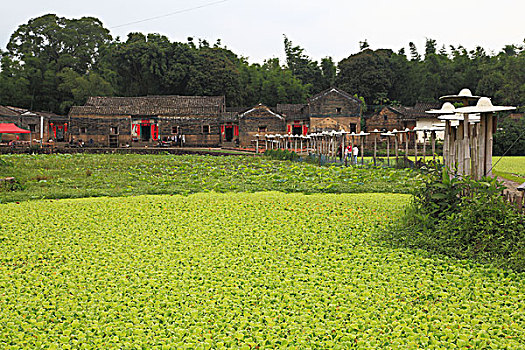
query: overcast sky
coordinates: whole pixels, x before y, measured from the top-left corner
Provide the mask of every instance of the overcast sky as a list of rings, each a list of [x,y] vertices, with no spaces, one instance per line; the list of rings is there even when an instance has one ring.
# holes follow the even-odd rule
[[[445,0],[437,1],[415,0],[250,0],[154,0],[83,0],[22,0],[14,1],[0,0],[3,17],[0,23],[0,46],[4,49],[12,33],[22,24],[33,18],[50,13],[69,18],[92,16],[99,18],[114,37],[118,36],[124,40],[129,32],[158,33],[165,35],[173,41],[186,41],[187,37],[201,38],[213,43],[220,37],[223,44],[238,54],[247,57],[250,62],[261,62],[268,58],[284,56],[283,33],[296,45],[303,47],[308,55],[317,60],[330,55],[337,61],[359,51],[359,41],[367,39],[372,49],[389,48],[396,51],[403,47],[407,48],[410,41],[415,43],[421,54],[424,50],[425,37],[437,40],[438,45],[462,45],[471,50],[479,45],[490,51],[498,52],[505,44],[522,44],[525,37],[525,0]],[[123,26],[121,25],[160,16],[164,17]]]

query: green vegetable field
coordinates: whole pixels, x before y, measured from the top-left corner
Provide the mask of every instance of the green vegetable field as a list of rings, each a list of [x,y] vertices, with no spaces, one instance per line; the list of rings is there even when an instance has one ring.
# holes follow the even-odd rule
[[[1,204],[0,225],[0,348],[190,349],[356,348],[525,349],[525,281],[522,275],[449,259],[432,257],[421,252],[388,248],[374,242],[375,233],[397,217],[411,197],[401,194],[350,194],[216,193],[212,192],[189,195],[131,196],[115,198],[63,199]]]
[[[413,171],[409,169],[358,168],[333,166],[321,167],[307,163],[274,161],[261,157],[237,156],[224,157],[210,156],[136,155],[102,154],[98,155],[82,154],[55,155],[10,155],[0,157],[0,177],[15,177],[20,185],[17,191],[0,191],[0,203],[49,198],[77,198],[107,196],[125,196],[143,194],[186,194],[211,191],[220,192],[247,192],[270,191],[312,193],[357,193],[372,192],[407,193],[415,186],[421,183],[421,178]]]

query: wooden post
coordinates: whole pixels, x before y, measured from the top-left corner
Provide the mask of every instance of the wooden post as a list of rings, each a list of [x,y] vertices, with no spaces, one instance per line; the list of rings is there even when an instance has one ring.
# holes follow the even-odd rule
[[[431,137],[432,155],[434,163],[436,159],[435,141],[436,143],[436,133],[435,131],[431,131]]]
[[[374,136],[374,151],[373,156],[374,166],[376,166],[376,161],[377,145],[377,133],[375,133]]]
[[[487,118],[486,123],[486,132],[485,155],[485,171],[484,176],[492,177],[492,159],[493,137],[494,113],[487,113],[486,118]]]
[[[346,162],[347,162],[345,154],[346,146],[345,142],[346,140],[346,135],[343,130],[343,132],[341,142],[341,150],[343,158],[345,162],[345,165],[347,165]]]
[[[464,139],[463,141],[464,133],[464,121],[460,121],[458,126],[456,129],[456,141],[457,155],[456,153],[457,160],[457,164],[458,174],[461,176],[465,175],[464,174]]]
[[[390,136],[387,136],[387,165],[390,166],[390,154],[389,150],[390,148],[390,144],[389,139],[390,141]]]
[[[480,122],[478,138],[479,147],[478,154],[478,169],[477,180],[479,180],[484,176],[485,172],[485,162],[484,160],[485,154],[486,132],[487,116],[485,113],[481,113],[480,118]]]
[[[360,136],[361,146],[361,165],[364,165],[364,137],[366,136]],[[357,159],[356,162],[357,164]]]
[[[395,134],[395,151],[396,163],[396,167],[398,163],[398,135],[398,134]]]
[[[409,143],[408,145],[409,139],[408,141],[409,135],[407,130],[404,135],[405,135],[405,157],[406,161],[405,161],[408,165],[409,161],[408,157],[409,155]]]
[[[450,151],[449,147],[450,141],[450,127],[451,123],[450,120],[445,120],[445,129],[443,145],[443,161],[444,165],[447,170],[450,170]]]
[[[423,142],[424,140],[423,145],[423,163],[426,164],[426,131],[423,131]]]
[[[468,114],[464,114],[464,124],[463,147],[463,154],[464,158],[463,163],[463,172],[465,176],[471,176],[471,165],[470,138],[470,134],[469,130],[470,130],[469,116]]]
[[[414,143],[415,159],[415,163],[413,164],[417,165],[418,159],[417,160],[418,156],[418,152],[417,137],[417,132],[414,132]]]

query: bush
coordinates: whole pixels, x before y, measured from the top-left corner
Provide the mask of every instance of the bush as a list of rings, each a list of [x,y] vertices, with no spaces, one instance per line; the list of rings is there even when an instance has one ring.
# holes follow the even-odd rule
[[[407,209],[398,226],[392,226],[382,237],[397,245],[420,248],[461,259],[471,259],[525,272],[525,217],[517,211],[515,207],[506,201],[501,194],[503,189],[502,184],[495,179],[485,177],[481,182],[468,179],[450,178],[447,170],[433,169],[426,184],[415,191],[412,203]]]

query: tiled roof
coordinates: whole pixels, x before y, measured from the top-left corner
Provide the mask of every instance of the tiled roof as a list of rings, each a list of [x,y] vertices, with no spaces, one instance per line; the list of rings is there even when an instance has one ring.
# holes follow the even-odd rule
[[[285,119],[281,115],[274,112],[270,110],[270,108],[264,105],[260,104],[251,109],[239,115],[240,119],[254,113],[263,113],[268,114],[274,117],[276,117],[280,119]]]
[[[277,104],[276,109],[277,112],[288,116],[301,115],[305,113],[305,108],[309,105],[305,104]]]
[[[73,106],[70,111],[70,114],[83,115],[138,115],[147,116],[170,115],[217,115],[225,111],[225,100],[224,96],[181,96],[171,95],[169,96],[126,97],[90,97],[84,106]]]
[[[401,115],[407,119],[415,119],[428,117],[429,115],[424,112],[431,109],[439,109],[442,103],[436,102],[417,102],[414,107],[398,106],[388,106],[389,109]]]
[[[21,113],[14,110],[13,109],[13,108],[6,106],[1,106],[0,104],[0,115],[5,116],[17,116],[21,114]]]
[[[319,93],[313,96],[309,99],[310,102],[314,101],[331,93],[336,93],[348,99],[354,100],[355,101],[359,103],[361,103],[361,101],[355,97],[340,89],[333,87]]]
[[[39,117],[41,116],[47,118],[57,118],[64,117],[51,112],[39,112],[31,111],[27,109],[18,107],[8,106],[0,106],[0,115],[5,116],[28,116]]]

